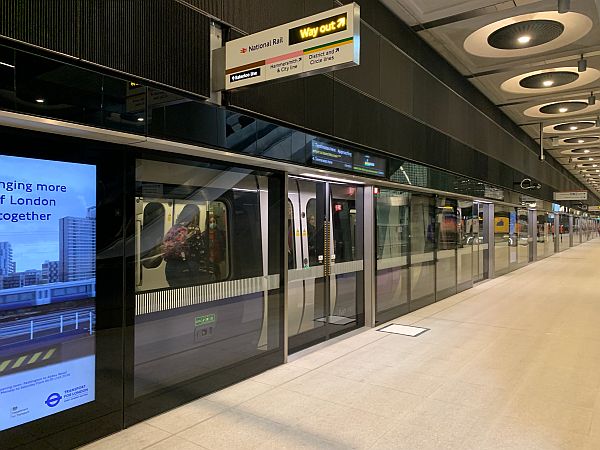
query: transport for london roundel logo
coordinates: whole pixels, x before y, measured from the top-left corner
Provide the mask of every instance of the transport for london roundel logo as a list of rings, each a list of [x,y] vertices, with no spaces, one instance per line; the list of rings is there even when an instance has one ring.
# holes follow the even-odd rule
[[[54,407],[58,405],[62,398],[58,393],[53,393],[48,396],[48,397],[45,402],[45,404],[49,407]]]

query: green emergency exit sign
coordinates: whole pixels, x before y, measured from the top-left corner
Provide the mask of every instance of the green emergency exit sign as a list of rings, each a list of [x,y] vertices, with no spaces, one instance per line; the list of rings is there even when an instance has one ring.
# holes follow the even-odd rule
[[[212,323],[216,322],[216,314],[212,313],[214,314],[209,314],[196,317],[195,318],[195,326],[197,327],[206,325]]]

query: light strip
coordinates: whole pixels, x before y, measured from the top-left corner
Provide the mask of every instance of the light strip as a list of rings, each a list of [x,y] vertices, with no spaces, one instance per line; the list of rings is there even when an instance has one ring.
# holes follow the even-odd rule
[[[365,184],[364,182],[334,177],[315,174],[307,173],[301,173],[300,176],[314,178],[329,181],[348,183],[357,184]]]
[[[12,68],[14,69],[15,67],[16,66],[3,62],[0,61],[0,65]]]

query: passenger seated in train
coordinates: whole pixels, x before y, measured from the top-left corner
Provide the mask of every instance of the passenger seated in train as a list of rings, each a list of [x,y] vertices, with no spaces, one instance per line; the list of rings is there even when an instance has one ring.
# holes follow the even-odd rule
[[[202,270],[206,265],[205,258],[206,248],[205,239],[200,232],[199,223],[199,209],[193,205],[186,205],[177,218],[176,222],[166,234],[162,246],[163,258],[166,262],[165,275],[170,287],[175,287],[200,284],[201,280],[201,273],[207,270]]]

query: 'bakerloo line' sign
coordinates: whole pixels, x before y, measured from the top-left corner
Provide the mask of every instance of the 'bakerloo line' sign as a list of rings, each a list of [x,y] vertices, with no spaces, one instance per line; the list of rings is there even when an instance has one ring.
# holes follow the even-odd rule
[[[225,43],[225,89],[231,89],[286,77],[311,75],[357,65],[359,64],[360,42],[360,6],[353,3],[241,38]]]

